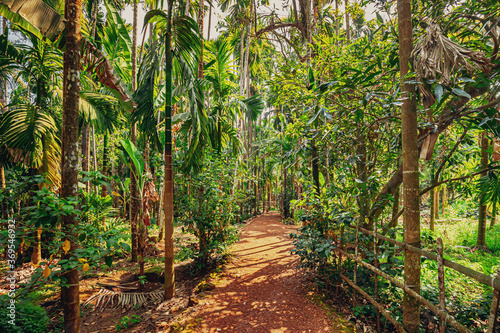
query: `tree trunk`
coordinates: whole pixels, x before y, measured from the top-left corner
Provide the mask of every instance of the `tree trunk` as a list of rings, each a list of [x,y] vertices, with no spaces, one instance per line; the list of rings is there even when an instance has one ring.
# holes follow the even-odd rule
[[[102,166],[102,174],[105,176],[109,175],[108,174],[108,163],[107,165],[108,159],[108,135],[107,130],[104,136],[103,159]],[[106,197],[108,194],[108,190],[107,185],[102,185],[101,188],[101,197]]]
[[[80,57],[82,4],[81,0],[65,0],[66,35],[66,48],[63,59],[63,110],[62,133],[62,153],[61,198],[78,197],[78,127],[80,78],[79,74],[80,66]],[[80,329],[79,286],[79,274],[76,268],[61,274],[65,281],[61,288],[61,300],[63,305],[64,321],[64,330],[68,333],[78,333]],[[73,227],[77,223],[76,215],[62,215],[61,230],[69,236]],[[76,247],[76,243],[71,240],[71,250],[66,254],[61,258],[70,260]]]
[[[430,193],[430,201],[429,205],[430,209],[430,222],[429,220],[430,225],[429,227],[431,231],[435,231],[435,189],[437,188],[433,188]],[[434,160],[432,160],[431,177],[430,181],[431,185],[435,184],[435,169]]]
[[[431,190],[430,197],[430,225],[429,227],[431,231],[434,231],[435,229],[435,225],[436,215],[435,210],[436,212],[436,188],[434,188]]]
[[[82,170],[85,172],[89,172],[90,168],[89,166],[90,152],[90,133],[88,124],[84,123],[82,127],[82,153],[83,157],[82,162]],[[97,16],[98,1],[94,1],[92,8],[92,13],[91,23],[92,25],[91,36],[94,40],[95,37]],[[85,182],[86,192],[88,193],[90,190],[90,181]]]
[[[490,224],[490,229],[493,229],[494,225],[495,227],[497,216],[497,208],[496,203],[497,202],[493,203],[492,214],[492,216]]]
[[[201,37],[202,35],[203,37],[204,24],[204,0],[199,0],[199,5],[198,16],[197,21]],[[200,41],[201,45],[201,49],[198,67],[198,72],[197,76],[199,79],[203,78],[203,46],[204,48],[203,38]]]
[[[479,249],[486,249],[485,236],[486,238],[486,206],[483,202],[483,196],[481,195],[479,206],[478,227],[478,231],[476,247]],[[489,160],[488,155],[488,147],[489,149],[488,138],[486,132],[482,132],[480,137],[481,149],[481,165],[482,169],[487,169]],[[482,177],[486,176],[486,171],[480,175]]]
[[[440,219],[439,202],[439,186],[433,189],[434,191],[434,210],[435,218],[436,220]]]
[[[173,184],[172,153],[172,125],[171,121],[172,113],[172,60],[173,56],[171,46],[171,24],[173,0],[168,0],[168,14],[166,37],[166,60],[165,64],[166,82],[165,131],[165,150],[164,154],[165,162],[164,197],[165,225],[164,224],[165,234],[165,269],[164,267],[165,281],[164,287],[165,293],[165,300],[171,299],[175,294],[174,248],[174,241],[173,234],[174,230],[173,219],[173,192],[174,188]]]
[[[320,195],[320,190],[319,169],[319,163],[318,159],[317,148],[315,140],[312,140],[311,143],[312,157],[311,161],[312,167],[312,173],[314,185],[318,198]]]
[[[397,226],[398,219],[397,221],[396,217],[399,212],[400,202],[400,187],[398,187],[394,194],[394,202],[392,208],[392,214],[391,221],[393,222],[392,225],[389,225],[389,228],[393,228]]]
[[[443,184],[442,187],[442,193],[441,210],[441,214],[445,219],[445,215],[446,199],[446,193],[447,191],[446,184]]]
[[[245,86],[245,55],[244,40],[244,36],[245,28],[243,25],[241,29],[240,40],[240,62],[241,66],[240,71],[240,83],[239,81],[240,89],[240,95],[243,95]],[[241,126],[241,130],[243,131],[243,126]],[[242,121],[243,123],[243,118]]]
[[[349,0],[345,0],[345,11],[346,29],[346,38],[349,42],[351,39],[350,22],[350,16],[348,10],[349,4]]]
[[[362,187],[364,184],[364,188],[367,188],[367,184],[366,184],[368,176],[367,165],[367,152],[366,143],[363,131],[360,131],[357,136],[358,145],[357,146],[357,154],[358,156],[356,164],[357,177],[362,181]],[[370,201],[369,194],[366,190],[361,190],[360,195],[358,199],[359,213],[359,219],[360,225],[364,225],[365,222],[368,215],[369,199]],[[364,118],[364,111],[363,116]]]
[[[131,211],[130,218],[131,228],[132,262],[138,262],[138,247],[137,224],[139,206],[138,193],[137,180],[132,174],[136,173],[134,164],[132,164],[132,173],[130,179],[130,199]],[[134,0],[133,7],[133,29],[132,52],[132,94],[137,88],[137,43],[138,11],[138,0]],[[131,140],[134,145],[137,146],[137,128],[135,123],[133,123],[131,131]]]
[[[4,165],[0,164],[0,174],[1,188],[4,192],[6,189],[6,182]],[[1,205],[2,213],[1,215],[2,219],[7,219],[9,215],[6,200],[4,199],[2,199]]]
[[[91,171],[90,170],[90,131],[89,127],[87,124],[83,124],[82,129],[82,156],[83,154],[82,163],[82,171],[87,172]],[[85,182],[85,188],[87,193],[91,192],[90,191],[90,180]]]
[[[209,17],[208,26],[207,39],[209,42],[210,38],[211,29],[212,13],[212,7],[210,4],[209,11]]]
[[[405,77],[409,70],[409,60],[413,45],[412,36],[412,16],[410,0],[397,0],[399,35],[400,77],[402,85],[403,106],[401,112],[402,134],[403,179],[404,185],[403,191],[404,221],[404,242],[420,248],[420,214],[419,205],[420,201],[419,188],[419,153],[418,148],[417,117],[415,93],[413,84],[405,82]],[[403,320],[404,328],[410,333],[418,333],[420,325],[420,304],[416,299],[405,293],[403,303]],[[405,250],[405,261],[404,266],[405,284],[420,294],[420,273],[421,267],[419,254]]]
[[[96,145],[95,128],[93,124],[91,128],[92,130],[91,134],[92,136],[92,144],[93,150],[92,154],[93,158],[93,170],[94,172],[98,171],[97,164],[97,150]],[[93,189],[95,193],[96,191],[96,187],[94,185]]]

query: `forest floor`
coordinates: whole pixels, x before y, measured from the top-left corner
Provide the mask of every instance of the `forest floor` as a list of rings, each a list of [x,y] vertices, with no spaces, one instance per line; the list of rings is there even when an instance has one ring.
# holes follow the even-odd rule
[[[296,231],[297,227],[281,224],[279,213],[271,212],[257,217],[244,227],[241,233],[240,240],[233,248],[233,259],[217,282],[212,295],[206,297],[203,305],[191,316],[201,319],[195,332],[312,332],[347,332],[352,331],[351,325],[334,312],[330,311],[313,299],[308,277],[297,268],[300,258],[290,253],[293,247],[289,234]]]
[[[105,297],[86,305],[85,301],[103,289],[124,295],[140,292],[137,274],[137,264],[123,258],[114,263],[112,267],[105,266],[84,274],[80,282],[81,306],[81,333],[125,332],[157,333],[176,332],[224,332],[235,333],[246,332],[267,333],[290,332],[356,332],[354,324],[348,319],[353,317],[343,301],[337,302],[334,309],[321,299],[311,277],[298,268],[299,257],[291,254],[293,246],[290,234],[297,232],[298,226],[282,224],[278,212],[269,212],[253,218],[242,227],[239,241],[231,247],[230,255],[203,274],[196,273],[192,260],[183,261],[176,264],[176,296],[168,301],[149,301],[141,305],[135,304],[128,295],[126,306],[117,307],[116,297],[113,306]],[[163,248],[160,243],[147,249],[146,282],[142,292],[162,292]],[[40,304],[47,309],[51,318],[49,331],[58,332],[62,327],[62,310],[54,292]],[[176,228],[175,236],[182,245],[177,251],[182,251],[182,246],[193,245],[193,239],[182,232],[180,228]]]

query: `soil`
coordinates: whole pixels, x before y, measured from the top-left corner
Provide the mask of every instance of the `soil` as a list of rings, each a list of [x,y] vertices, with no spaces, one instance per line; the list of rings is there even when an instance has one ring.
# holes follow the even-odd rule
[[[290,254],[293,247],[289,234],[296,232],[297,227],[282,224],[278,213],[273,212],[261,215],[245,226],[241,234],[240,240],[234,247],[234,259],[217,283],[212,295],[206,298],[206,302],[195,314],[201,324],[193,331],[200,332],[257,332],[261,333],[296,332],[347,332],[344,325],[339,322],[312,300],[308,279],[297,267],[299,260],[298,256]],[[336,322],[332,327],[332,321]]]
[[[247,332],[269,333],[290,332],[355,332],[354,324],[346,320],[342,310],[334,310],[319,299],[309,276],[297,268],[299,257],[290,253],[294,246],[289,235],[298,231],[296,226],[283,224],[278,213],[272,212],[255,217],[243,227],[239,242],[234,245],[231,251],[231,261],[224,266],[216,265],[203,275],[196,274],[191,260],[176,265],[176,296],[168,301],[149,301],[141,306],[111,307],[96,307],[96,300],[90,305],[82,306],[81,333],[117,332],[117,326],[127,321],[130,325],[119,332],[228,332],[232,333]],[[84,276],[80,282],[80,291],[82,304],[101,288],[123,293],[138,291],[137,265],[123,259],[116,262],[111,269],[99,270]],[[157,244],[154,256],[147,259],[154,265],[146,265],[147,281],[142,292],[161,291],[163,278],[161,271],[163,254],[163,249]],[[44,305],[52,316],[50,331],[57,331],[61,324],[62,311],[59,302],[49,301]],[[183,237],[180,231],[176,231],[178,236]],[[193,240],[186,239],[187,244]]]

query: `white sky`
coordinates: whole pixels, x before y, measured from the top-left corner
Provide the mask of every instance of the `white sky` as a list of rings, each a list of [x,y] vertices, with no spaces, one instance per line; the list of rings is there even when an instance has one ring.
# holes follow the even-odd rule
[[[287,8],[288,1],[270,0],[270,8],[266,8],[260,5],[257,12],[262,13],[269,13],[274,8],[279,15],[288,15],[289,10]],[[218,35],[216,28],[218,22],[222,20],[227,15],[222,12],[218,6],[215,6],[212,10],[212,17],[210,37],[212,39]],[[126,22],[132,24],[133,20],[133,11],[132,6],[127,6],[124,12],[123,17]],[[369,4],[365,9],[366,14],[365,16],[368,21],[374,18],[376,10],[374,4]],[[144,18],[146,12],[140,3],[138,17],[139,25],[139,31],[142,31]],[[208,32],[208,12],[207,10],[204,25],[204,30],[203,35],[206,39]],[[340,6],[340,10],[343,10],[344,6]],[[380,14],[384,17],[387,15]]]

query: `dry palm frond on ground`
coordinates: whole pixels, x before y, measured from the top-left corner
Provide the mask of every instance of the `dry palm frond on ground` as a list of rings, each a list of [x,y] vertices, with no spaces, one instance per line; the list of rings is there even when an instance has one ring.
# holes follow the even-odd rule
[[[103,308],[108,305],[118,307],[120,306],[125,307],[141,306],[150,301],[159,301],[163,299],[164,293],[163,291],[157,291],[141,293],[132,293],[116,292],[111,290],[105,289],[100,289],[100,291],[89,298],[83,305],[87,305],[96,300],[95,307],[96,309],[100,307]]]

